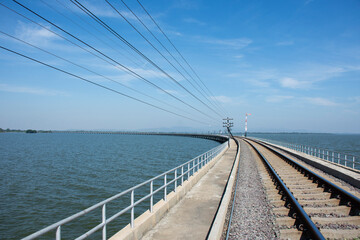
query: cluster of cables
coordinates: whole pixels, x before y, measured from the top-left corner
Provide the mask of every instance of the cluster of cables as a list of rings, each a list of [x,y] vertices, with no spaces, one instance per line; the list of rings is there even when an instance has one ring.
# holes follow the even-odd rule
[[[43,44],[35,43],[25,36],[6,30],[0,29],[0,34],[7,39],[17,43],[17,49],[8,46],[0,45],[1,50],[21,57],[85,82],[167,113],[199,123],[209,125],[216,124],[227,112],[197,73],[154,18],[139,0],[133,1],[131,6],[123,0],[117,1],[104,0],[95,2],[102,5],[94,6],[90,2],[78,0],[59,0],[53,1],[27,2],[19,0],[0,2],[0,7],[14,16],[47,36],[53,36],[62,47],[58,47],[54,44]],[[82,55],[84,60],[79,60],[79,55],[70,54],[74,52]],[[125,81],[130,78],[136,80],[130,84]],[[69,48],[68,53],[63,50],[64,46]],[[120,71],[115,78],[113,74]],[[33,50],[26,52],[24,48]],[[103,8],[103,14],[98,8]],[[112,69],[110,73],[105,69]]]

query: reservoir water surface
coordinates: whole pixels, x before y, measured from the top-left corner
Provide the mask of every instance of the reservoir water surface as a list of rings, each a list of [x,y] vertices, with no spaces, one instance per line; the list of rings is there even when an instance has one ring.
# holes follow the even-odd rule
[[[183,163],[219,145],[216,141],[186,137],[139,135],[59,133],[40,133],[36,134],[14,133],[0,133],[0,239],[19,239],[84,209],[92,205]],[[249,133],[249,137],[257,137],[292,143],[308,145],[359,156],[360,152],[360,134],[272,133]],[[88,218],[80,220],[72,226],[64,225],[63,230],[63,239],[71,239],[79,235],[73,235],[74,231],[83,233],[89,228],[101,222],[101,209]],[[129,216],[126,215],[108,227],[108,237],[129,223]],[[138,206],[138,212],[143,212],[148,209],[148,205]],[[119,207],[129,206],[129,202],[119,202]],[[54,239],[54,234],[45,235],[45,239]],[[159,194],[154,200],[160,200],[163,195]],[[100,235],[96,235],[90,239],[100,239]]]
[[[23,133],[0,133],[0,239],[19,239],[84,209],[111,196],[181,164],[219,145],[216,141],[186,137],[168,136],[104,134],[50,133],[27,134]],[[128,218],[109,226],[109,236],[128,222]],[[101,212],[94,212],[93,221],[97,224],[101,221]],[[66,237],[66,230],[69,226],[64,226],[64,239],[74,238],[73,234]],[[54,235],[47,235],[46,239],[54,239]],[[72,229],[85,227],[83,226],[72,226]],[[85,220],[78,225],[84,225]]]

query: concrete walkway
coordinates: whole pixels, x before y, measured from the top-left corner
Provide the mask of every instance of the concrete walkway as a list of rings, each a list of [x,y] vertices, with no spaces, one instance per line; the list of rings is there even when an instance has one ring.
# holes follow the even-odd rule
[[[235,142],[231,139],[231,144],[229,149],[209,171],[185,196],[180,202],[171,209],[159,223],[142,238],[143,240],[154,239],[205,239],[207,235],[217,210],[233,164],[235,159],[237,147]]]

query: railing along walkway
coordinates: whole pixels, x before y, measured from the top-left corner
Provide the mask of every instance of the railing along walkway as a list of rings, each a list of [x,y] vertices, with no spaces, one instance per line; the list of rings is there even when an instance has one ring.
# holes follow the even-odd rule
[[[160,222],[142,238],[142,240],[159,239],[157,240],[180,239],[185,239],[200,240],[206,239],[210,230],[225,188],[234,163],[237,152],[237,146],[233,139],[231,141],[230,148],[225,153],[215,164],[183,198],[178,204],[174,206]],[[122,239],[122,236],[115,236],[109,240],[115,240]]]
[[[132,228],[134,226],[135,208],[137,206],[146,200],[150,200],[149,207],[151,213],[153,210],[155,194],[159,194],[163,193],[163,199],[166,201],[168,190],[171,189],[176,190],[178,186],[183,184],[184,181],[188,179],[212,160],[221,152],[228,147],[228,141],[218,146],[199,156],[157,176],[137,185],[111,197],[88,208],[71,216],[49,226],[32,234],[22,239],[25,240],[35,239],[51,231],[55,231],[56,240],[60,240],[63,226],[75,220],[81,216],[85,215],[97,209],[101,209],[101,216],[99,216],[100,223],[89,230],[75,239],[85,239],[97,231],[102,230],[102,238],[103,240],[107,239],[107,225],[111,222],[127,212],[130,212],[130,217],[129,221]],[[111,216],[107,216],[107,206],[115,200],[125,196],[127,194],[131,195],[129,205],[122,209],[119,209],[117,213]],[[135,191],[142,191],[147,186],[148,190],[148,194],[146,194],[141,198],[135,201]],[[163,184],[155,189],[154,184],[155,180],[162,180]]]

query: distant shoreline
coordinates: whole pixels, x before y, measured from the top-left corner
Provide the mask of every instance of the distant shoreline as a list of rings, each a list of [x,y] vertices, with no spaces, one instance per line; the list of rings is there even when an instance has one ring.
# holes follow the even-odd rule
[[[0,128],[0,133],[10,132],[33,133],[60,133],[64,132],[69,133],[123,133],[122,134],[126,133],[130,134],[151,133],[162,133],[167,134],[176,133],[209,134],[219,134],[219,133],[220,132],[208,131],[201,131],[197,132],[183,131],[128,131],[122,130],[124,131],[114,130],[41,130],[25,129],[27,130],[19,129],[8,129],[10,128],[4,129]],[[325,134],[332,135],[336,134],[355,135],[359,135],[360,133],[332,133],[310,132],[299,132],[293,131],[295,132],[248,132],[248,134],[303,134]],[[243,132],[233,132],[233,135],[243,135]],[[224,134],[225,133],[220,133],[220,134]]]

